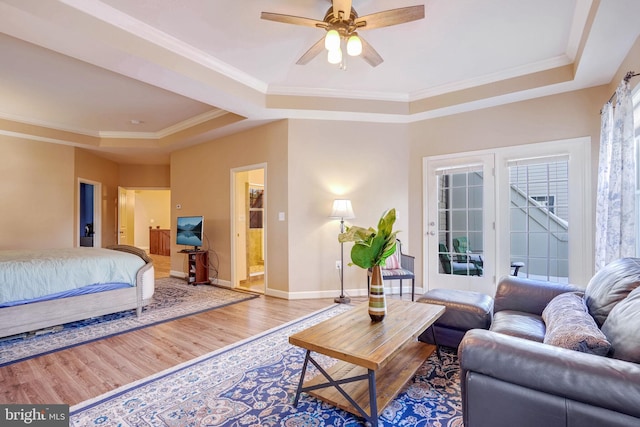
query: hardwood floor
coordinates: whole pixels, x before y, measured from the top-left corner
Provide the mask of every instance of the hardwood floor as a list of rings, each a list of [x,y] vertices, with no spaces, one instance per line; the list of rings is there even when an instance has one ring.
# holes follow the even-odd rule
[[[251,300],[123,334],[17,363],[0,368],[0,403],[66,404],[73,405],[179,364],[247,338],[330,305],[334,299],[298,300],[286,300],[263,296]],[[366,298],[353,298],[352,304],[362,303]]]
[[[251,300],[105,339],[49,354],[0,368],[0,403],[13,403],[55,404],[62,403],[73,405],[106,392],[233,343],[328,306],[334,301],[330,299],[289,301],[270,297],[261,296]]]

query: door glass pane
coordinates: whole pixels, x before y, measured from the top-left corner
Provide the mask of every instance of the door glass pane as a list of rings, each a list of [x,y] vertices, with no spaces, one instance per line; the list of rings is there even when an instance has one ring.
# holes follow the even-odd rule
[[[511,263],[520,262],[525,264],[519,271],[518,276],[564,283],[568,283],[568,245],[569,209],[568,198],[569,179],[568,160],[550,160],[546,163],[543,158],[540,163],[522,164],[509,166],[510,186],[510,223]]]
[[[458,171],[445,172],[438,175],[438,202],[439,270],[439,274],[473,276],[482,276],[484,263],[483,250],[483,172],[479,166],[477,170],[468,168]]]

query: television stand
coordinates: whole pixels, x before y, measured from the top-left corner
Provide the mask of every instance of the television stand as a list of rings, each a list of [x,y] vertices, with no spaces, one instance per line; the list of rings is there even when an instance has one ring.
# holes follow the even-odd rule
[[[184,250],[188,258],[188,270],[187,279],[188,283],[194,285],[194,286],[202,284],[211,284],[208,275],[209,270],[208,251],[196,250]]]

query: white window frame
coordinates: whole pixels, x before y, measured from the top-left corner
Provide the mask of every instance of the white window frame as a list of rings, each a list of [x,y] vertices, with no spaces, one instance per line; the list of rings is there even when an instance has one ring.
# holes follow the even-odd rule
[[[593,230],[593,210],[592,197],[593,191],[591,153],[591,137],[584,137],[571,139],[509,147],[496,150],[496,182],[497,192],[496,196],[497,252],[497,271],[509,271],[510,257],[509,172],[508,163],[518,160],[541,158],[562,155],[569,155],[569,181],[571,188],[569,196],[569,283],[586,286],[594,271]]]
[[[632,97],[634,112],[634,117],[636,157],[636,256],[640,256],[640,84],[634,89]]]

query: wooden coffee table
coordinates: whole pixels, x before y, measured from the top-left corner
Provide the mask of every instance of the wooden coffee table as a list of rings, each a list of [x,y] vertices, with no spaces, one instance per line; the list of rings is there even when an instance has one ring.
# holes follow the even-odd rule
[[[435,346],[417,341],[417,337],[438,319],[445,310],[444,306],[397,300],[387,300],[387,316],[380,322],[371,322],[366,301],[350,310],[290,336],[288,342],[307,350],[294,402],[297,407],[301,391],[305,392],[368,421],[375,427],[380,413],[397,395],[402,388],[415,374],[417,370],[434,350]],[[325,371],[312,356],[312,351],[340,360]],[[310,361],[321,373],[309,381],[303,381]]]

